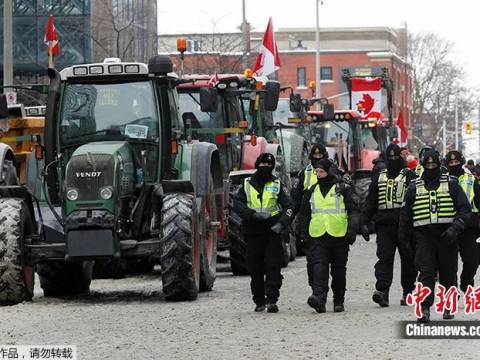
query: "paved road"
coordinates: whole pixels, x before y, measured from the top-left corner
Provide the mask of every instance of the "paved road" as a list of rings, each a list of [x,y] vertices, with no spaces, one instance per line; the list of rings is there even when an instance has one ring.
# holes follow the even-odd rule
[[[398,340],[396,334],[396,320],[412,320],[413,309],[398,306],[401,293],[397,270],[391,295],[391,306],[382,310],[370,300],[374,288],[373,267],[375,260],[375,242],[366,243],[359,238],[350,253],[345,313],[333,313],[331,299],[327,305],[327,314],[317,314],[305,304],[310,291],[306,284],[305,258],[299,258],[283,271],[285,277],[279,306],[279,314],[254,313],[249,290],[249,279],[245,277],[233,277],[229,272],[220,272],[213,291],[201,294],[197,302],[169,303],[162,298],[161,284],[158,274],[131,277],[119,280],[97,280],[93,282],[91,295],[74,300],[44,298],[38,286],[34,302],[0,308],[0,335],[2,344],[75,344],[78,348],[79,359],[312,359],[378,359],[445,358],[472,359],[478,357],[479,340]],[[472,320],[463,314],[460,318]]]

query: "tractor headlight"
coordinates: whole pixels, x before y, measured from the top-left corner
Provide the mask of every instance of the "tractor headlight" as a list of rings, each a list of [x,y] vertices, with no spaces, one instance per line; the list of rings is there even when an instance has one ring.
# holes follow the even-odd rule
[[[78,190],[76,189],[69,189],[66,195],[68,200],[73,201],[77,200],[79,195]]]
[[[100,191],[100,195],[103,200],[107,200],[111,199],[113,195],[113,191],[111,187],[103,187]]]

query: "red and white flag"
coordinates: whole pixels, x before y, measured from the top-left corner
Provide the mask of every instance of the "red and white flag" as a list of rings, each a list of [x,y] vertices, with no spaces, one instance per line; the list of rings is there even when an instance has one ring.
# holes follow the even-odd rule
[[[364,119],[370,118],[374,118],[378,120],[383,117],[381,113],[382,107],[382,94],[381,90],[382,80],[381,78],[352,78],[352,105],[356,107]]]
[[[281,65],[279,54],[275,39],[275,35],[273,29],[273,25],[272,18],[270,17],[265,34],[264,34],[261,47],[258,55],[256,61],[253,72],[258,76],[267,76],[271,74],[280,69]]]
[[[48,19],[48,22],[45,31],[44,38],[44,42],[48,47],[48,53],[50,56],[50,54],[55,56],[59,54],[60,52],[59,37],[54,24],[54,18],[51,14]]]
[[[399,114],[397,120],[397,125],[400,131],[399,132],[399,139],[401,144],[404,145],[407,143],[408,133],[408,131],[405,125],[402,112],[399,112]]]

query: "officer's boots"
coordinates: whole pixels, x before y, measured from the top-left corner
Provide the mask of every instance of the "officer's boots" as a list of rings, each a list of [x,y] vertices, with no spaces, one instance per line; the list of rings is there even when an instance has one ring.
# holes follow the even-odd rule
[[[428,323],[430,320],[430,311],[429,307],[423,307],[423,305],[421,309],[422,315],[421,317],[417,319],[418,322],[423,323]]]
[[[382,307],[388,307],[389,305],[389,291],[388,289],[383,291],[375,290],[372,296],[372,300],[376,303],[380,305]]]
[[[308,305],[314,309],[318,313],[325,313],[326,311],[325,302],[322,301],[319,296],[313,295],[312,295],[308,298],[307,303]]]

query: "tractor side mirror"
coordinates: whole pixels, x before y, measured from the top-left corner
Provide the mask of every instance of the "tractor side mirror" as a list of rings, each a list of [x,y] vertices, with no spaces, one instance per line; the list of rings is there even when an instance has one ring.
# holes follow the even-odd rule
[[[8,110],[7,99],[5,94],[0,94],[0,119],[7,118],[8,118]]]
[[[301,112],[302,110],[303,104],[302,99],[300,94],[292,93],[291,92],[289,99],[290,112],[295,113]]]
[[[330,104],[326,103],[328,104],[323,104],[323,115],[324,119],[334,119],[335,115],[334,109],[334,105],[332,104]]]
[[[217,112],[218,102],[217,90],[214,88],[201,87],[203,88],[200,88],[200,107],[202,112]]]
[[[277,81],[267,81],[265,88],[264,106],[266,111],[275,111],[277,108],[279,99],[280,91],[280,83]]]

